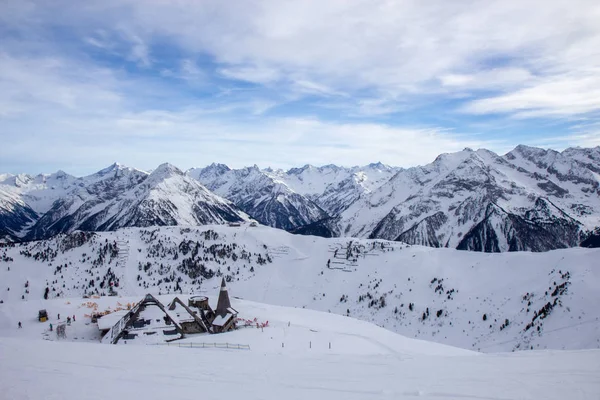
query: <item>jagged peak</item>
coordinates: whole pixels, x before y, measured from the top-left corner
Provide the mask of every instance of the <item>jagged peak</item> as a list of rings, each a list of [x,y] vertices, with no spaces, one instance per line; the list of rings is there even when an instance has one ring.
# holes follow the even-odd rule
[[[549,153],[558,154],[560,153],[555,150],[551,149],[545,149],[537,147],[522,144],[518,144],[510,153],[516,152],[519,153],[523,155],[538,154],[545,154]]]
[[[315,169],[315,167],[309,164],[305,164],[305,165],[299,168],[292,168],[287,171],[287,174],[291,175],[295,175],[300,174],[307,170]]]
[[[244,177],[245,176],[249,175],[253,173],[263,174],[263,173],[260,169],[255,163],[254,165],[242,168],[240,171]]]
[[[114,163],[107,167],[93,174],[92,176],[103,176],[114,173],[119,171],[132,169],[120,163],[116,162],[114,162]]]
[[[12,185],[18,187],[26,186],[29,183],[34,179],[31,175],[22,173],[17,175],[10,174],[6,174],[0,177],[0,183]]]
[[[203,169],[206,170],[212,170],[225,171],[229,171],[232,169],[227,165],[222,163],[218,163],[214,162],[212,163]]]
[[[320,170],[324,170],[329,169],[336,170],[336,171],[341,169],[343,168],[335,164],[327,164],[317,168]]]
[[[110,179],[115,178],[120,178],[124,176],[129,175],[132,173],[147,176],[149,172],[138,170],[138,169],[126,166],[117,162],[115,162],[108,167],[101,170],[89,176],[82,178],[77,178],[79,179],[95,181],[98,180],[102,180],[108,178]]]
[[[469,148],[465,148],[464,150],[456,152],[448,153],[443,153],[437,156],[431,165],[433,165],[438,167],[442,165],[446,166],[450,169],[454,169],[458,165],[466,161],[471,161],[480,160],[480,157],[473,150]]]
[[[391,170],[392,168],[392,167],[388,165],[381,162],[382,161],[376,161],[378,162],[371,163],[365,166],[368,168],[380,170]]]
[[[183,176],[184,174],[180,169],[173,165],[167,162],[167,163],[160,164],[156,169],[154,169],[150,175],[152,177],[165,177],[163,178],[169,177],[174,175],[178,175]]]

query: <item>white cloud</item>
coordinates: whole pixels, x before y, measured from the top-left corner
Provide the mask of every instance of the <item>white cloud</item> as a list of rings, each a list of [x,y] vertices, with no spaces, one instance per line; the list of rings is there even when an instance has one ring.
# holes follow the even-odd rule
[[[16,17],[30,21],[51,19],[58,25],[81,30],[112,26],[121,31],[131,44],[129,58],[146,67],[152,64],[150,49],[154,38],[165,39],[187,53],[187,58],[207,54],[213,57],[219,71],[224,77],[269,85],[276,83],[284,90],[296,91],[303,88],[318,88],[308,93],[326,95],[343,93],[361,97],[366,89],[372,91],[366,96],[382,95],[382,100],[403,102],[416,94],[448,95],[453,98],[463,97],[471,91],[486,90],[498,91],[487,99],[469,105],[464,110],[475,113],[517,113],[521,116],[548,115],[576,115],[600,108],[595,91],[597,83],[577,95],[577,106],[568,106],[573,93],[568,84],[584,81],[600,63],[600,55],[595,49],[600,48],[600,3],[594,0],[549,0],[541,3],[537,0],[475,0],[457,1],[435,0],[425,2],[410,0],[345,0],[288,2],[276,0],[238,1],[182,0],[175,3],[162,0],[92,0],[76,8],[68,1],[50,4],[40,1],[34,2],[35,8],[20,7]],[[535,99],[547,94],[553,98],[547,102]],[[65,12],[56,15],[57,7]]]
[[[129,41],[131,46],[128,57],[128,59],[137,63],[141,66],[145,67],[149,67],[151,64],[150,52],[148,46],[144,40],[138,35],[132,32],[128,29],[123,29],[123,35],[127,41]]]
[[[36,162],[24,144],[42,143],[57,154],[45,154],[45,159],[85,161],[91,138],[97,136],[100,150],[89,152],[90,160],[101,164],[114,157],[148,169],[166,158],[183,166],[214,160],[238,164],[269,163],[273,166],[332,162],[356,164],[380,160],[393,164],[408,165],[430,161],[436,154],[468,146],[497,148],[506,145],[454,135],[443,128],[400,127],[380,123],[335,123],[315,118],[269,118],[267,111],[280,104],[310,98],[312,110],[320,108],[340,121],[349,116],[384,121],[383,116],[417,107],[420,112],[439,98],[462,102],[461,113],[443,117],[449,120],[498,113],[520,118],[549,117],[561,120],[598,119],[600,100],[600,3],[593,0],[518,0],[417,1],[413,0],[243,1],[90,0],[74,6],[71,1],[9,1],[0,19],[8,35],[0,41],[0,136],[10,147],[0,149],[0,162],[19,157]],[[167,88],[153,69],[198,85],[188,85],[195,97],[184,91],[180,81]],[[597,143],[593,132],[566,135],[576,143]],[[113,60],[118,57],[135,63],[144,70],[137,76]],[[256,85],[234,84],[208,88],[215,73],[219,85],[230,80],[251,82]],[[75,44],[52,40],[48,32],[66,34]],[[106,51],[110,60],[99,60],[113,69],[96,65],[93,57]],[[140,137],[136,153],[129,144]],[[19,144],[7,136],[19,134]]]
[[[442,0],[423,2],[409,0],[395,1],[379,0],[282,2],[277,0],[250,2],[188,1],[173,3],[164,1],[118,1],[120,13],[109,18],[148,34],[167,35],[188,51],[195,53],[209,53],[224,67],[219,70],[226,76],[258,83],[283,82],[291,86],[308,81],[313,88],[327,88],[324,94],[370,89],[377,93],[386,91],[396,98],[417,93],[446,93],[450,90],[486,89],[499,90],[502,94],[465,108],[471,112],[519,112],[530,103],[536,109],[536,93],[543,95],[548,91],[553,100],[540,107],[549,115],[576,114],[600,107],[595,94],[587,90],[577,96],[578,107],[564,107],[572,95],[566,80],[564,85],[547,86],[568,72],[571,81],[581,81],[590,68],[600,64],[600,55],[592,49],[600,47],[600,3],[593,0],[549,0],[542,4],[536,0],[471,1],[453,2]],[[522,106],[510,107],[511,93],[521,99]]]
[[[512,113],[518,117],[544,117],[548,116],[563,117],[581,115],[600,110],[600,68],[588,72],[576,74],[568,74],[543,78],[526,87],[504,94],[488,98],[475,100],[464,107],[463,111],[477,114],[500,113]]]
[[[116,159],[137,167],[149,169],[164,161],[170,161],[184,168],[220,161],[236,166],[256,164],[278,167],[290,167],[307,163],[320,164],[337,163],[347,165],[364,164],[378,160],[391,164],[407,166],[431,161],[438,153],[459,150],[465,147],[492,146],[496,143],[469,139],[437,128],[396,127],[378,123],[337,123],[311,118],[266,117],[259,115],[274,104],[256,97],[245,101],[220,103],[210,98],[186,108],[170,111],[161,108],[136,110],[130,99],[143,97],[148,93],[161,97],[169,97],[169,88],[153,85],[151,81],[140,81],[83,63],[61,58],[16,58],[3,54],[0,58],[0,101],[4,109],[18,110],[18,114],[0,116],[0,170],[34,173],[62,168],[74,173],[90,172]],[[15,165],[27,167],[16,171]]]
[[[228,78],[255,83],[266,84],[274,82],[281,78],[278,70],[270,68],[264,68],[253,66],[247,66],[243,67],[233,67],[223,68],[219,70],[220,74]]]
[[[0,53],[0,103],[6,109],[15,111],[8,115],[17,116],[20,112],[35,111],[40,112],[45,109],[53,107],[58,107],[64,110],[73,110],[92,109],[118,106],[122,100],[116,88],[116,80],[111,71],[88,65],[78,65],[67,62],[63,59],[54,57],[26,58],[14,57],[5,53]]]
[[[455,89],[465,89],[486,90],[514,88],[535,81],[536,78],[527,70],[523,68],[508,67],[506,68],[496,68],[471,74],[450,74],[441,76],[440,79],[442,86]]]

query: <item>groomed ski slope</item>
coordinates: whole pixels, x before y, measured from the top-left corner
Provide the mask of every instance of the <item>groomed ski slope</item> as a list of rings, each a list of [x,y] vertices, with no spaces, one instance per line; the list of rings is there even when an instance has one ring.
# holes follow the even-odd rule
[[[597,399],[600,392],[600,351],[536,351],[509,353],[482,354],[438,344],[406,338],[363,321],[327,313],[275,306],[234,299],[231,304],[240,311],[240,316],[270,322],[263,330],[252,327],[220,335],[191,335],[181,343],[183,347],[126,344],[116,346],[98,344],[96,327],[84,316],[89,310],[86,299],[57,299],[46,302],[51,321],[42,324],[35,320],[38,305],[34,302],[6,304],[0,322],[0,397],[8,399],[163,399],[308,399],[483,399],[488,400],[525,399]],[[59,341],[47,330],[50,322],[56,322],[58,311],[64,316],[76,314],[76,322],[67,327],[67,340]],[[215,343],[248,344],[251,350],[185,348],[190,343]],[[113,308],[140,298],[105,297],[90,300],[98,304],[98,309]],[[16,317],[22,317],[23,328],[18,330]],[[160,296],[161,301],[167,302],[174,296]]]

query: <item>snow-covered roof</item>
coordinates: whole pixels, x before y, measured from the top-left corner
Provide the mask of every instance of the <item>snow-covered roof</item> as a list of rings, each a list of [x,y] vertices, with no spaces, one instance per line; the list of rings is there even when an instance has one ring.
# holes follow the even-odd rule
[[[215,320],[212,323],[212,325],[222,327],[228,323],[230,319],[234,317],[234,315],[229,313],[224,316],[216,316]]]
[[[106,330],[111,328],[124,316],[130,311],[127,310],[120,310],[103,316],[97,320],[99,330]]]

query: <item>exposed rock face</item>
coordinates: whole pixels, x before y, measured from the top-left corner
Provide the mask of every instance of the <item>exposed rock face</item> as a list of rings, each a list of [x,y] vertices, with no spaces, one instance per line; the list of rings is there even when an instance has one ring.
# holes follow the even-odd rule
[[[562,153],[523,146],[519,146],[504,156],[499,156],[489,151],[465,149],[461,152],[441,155],[431,164],[399,171],[388,181],[366,196],[362,196],[335,217],[336,228],[332,226],[332,219],[326,219],[294,232],[330,235],[337,232],[341,235],[388,239],[435,247],[447,247],[488,252],[525,250],[542,251],[579,245],[588,230],[598,225],[600,218],[600,173],[600,147],[592,149],[568,149]]]
[[[600,227],[596,227],[594,231],[590,232],[580,244],[581,247],[594,248],[596,248],[600,247]]]
[[[266,171],[261,171],[257,166],[235,170],[231,170],[225,166],[217,164],[213,164],[203,169],[196,169],[188,171],[188,175],[193,176],[211,190],[220,195],[232,201],[235,205],[261,223],[270,226],[287,230],[292,230],[301,226],[307,225],[327,217],[327,213],[316,203],[304,196],[295,192],[275,175]]]

